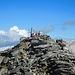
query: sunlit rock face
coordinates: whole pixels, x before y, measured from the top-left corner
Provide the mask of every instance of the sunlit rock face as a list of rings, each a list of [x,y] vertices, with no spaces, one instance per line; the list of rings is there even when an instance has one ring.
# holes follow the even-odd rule
[[[75,55],[75,42],[68,40],[69,41],[65,41],[66,47],[64,48],[68,50]]]
[[[20,39],[20,43],[12,48],[8,49],[4,51],[0,52],[0,75],[75,75],[75,55],[74,57],[73,53],[70,52],[67,46],[67,43],[62,41],[62,42],[59,43],[58,41],[57,44],[54,40],[47,35],[44,35],[43,33],[43,35],[35,37],[25,37],[24,39],[24,37]],[[71,46],[72,49],[75,46]]]

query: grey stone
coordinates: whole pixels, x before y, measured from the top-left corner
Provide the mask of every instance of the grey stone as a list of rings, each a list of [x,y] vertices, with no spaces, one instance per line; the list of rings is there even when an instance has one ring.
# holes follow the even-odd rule
[[[4,58],[3,56],[0,56],[0,64],[1,64]]]
[[[10,58],[9,57],[5,57],[7,58],[4,58],[1,64],[7,64]]]
[[[51,46],[49,44],[45,44],[45,45],[34,46],[34,48],[38,48],[38,49],[47,47]]]
[[[11,49],[8,49],[2,52],[0,52],[0,75],[75,75],[75,55],[72,53],[67,49],[63,48],[65,45],[63,44],[66,44],[62,41],[63,42],[59,44],[57,43],[52,39],[48,36],[43,34],[44,35],[42,35],[38,37],[33,37],[21,38],[22,42],[21,40],[20,43]],[[4,73],[2,72],[5,71]]]
[[[22,51],[19,50],[16,50],[12,52],[11,53],[12,56],[15,56]]]

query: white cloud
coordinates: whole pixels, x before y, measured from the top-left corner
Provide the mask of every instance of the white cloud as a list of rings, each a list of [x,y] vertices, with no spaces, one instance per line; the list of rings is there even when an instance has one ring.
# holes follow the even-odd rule
[[[69,27],[67,26],[75,26],[75,21],[67,21],[62,24],[63,25],[62,29],[65,29]]]
[[[16,26],[15,26],[9,29],[11,30],[8,31],[19,31],[19,28]]]
[[[1,34],[4,35],[5,33],[5,31],[1,30],[0,31],[0,36]]]
[[[22,30],[20,30],[17,26],[13,26],[15,27],[10,28],[9,32],[13,32],[13,34],[15,34],[27,37],[29,36],[28,31],[24,29]],[[15,32],[17,33],[14,33]]]
[[[19,41],[20,37],[28,37],[29,35],[28,31],[24,29],[22,30],[17,27],[18,26],[14,26],[10,28],[9,31],[5,32],[4,30],[0,30],[0,47],[9,46],[17,44]]]
[[[14,46],[9,46],[5,47],[1,47],[0,50],[1,51],[3,51],[9,48],[12,48]]]
[[[44,33],[47,33],[53,30],[55,28],[51,25],[48,26],[44,27],[46,28],[42,28],[38,27],[33,29],[34,32],[39,32],[40,31]]]

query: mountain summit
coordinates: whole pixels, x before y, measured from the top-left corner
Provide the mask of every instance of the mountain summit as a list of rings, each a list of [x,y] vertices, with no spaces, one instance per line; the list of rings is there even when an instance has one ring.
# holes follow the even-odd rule
[[[5,51],[0,52],[0,75],[75,75],[75,57],[70,51],[65,48],[65,46],[66,46],[62,40],[58,40],[55,42],[50,36],[43,34],[39,36],[24,37],[20,38],[20,43],[12,48],[10,49],[5,50]]]

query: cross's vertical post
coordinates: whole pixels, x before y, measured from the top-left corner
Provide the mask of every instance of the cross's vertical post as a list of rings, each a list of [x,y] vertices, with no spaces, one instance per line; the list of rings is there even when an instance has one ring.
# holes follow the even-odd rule
[[[32,38],[32,27],[31,29],[30,35]]]

